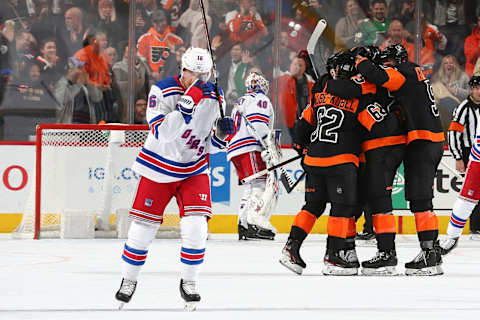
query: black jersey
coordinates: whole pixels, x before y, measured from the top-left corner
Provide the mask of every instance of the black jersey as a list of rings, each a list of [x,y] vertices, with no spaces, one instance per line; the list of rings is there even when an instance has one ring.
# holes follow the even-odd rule
[[[432,88],[428,80],[423,74],[419,65],[409,62],[402,63],[395,68],[389,67],[378,66],[365,58],[360,61],[357,65],[358,71],[364,76],[366,80],[379,86],[388,89],[399,103],[405,113],[407,134],[407,144],[415,140],[425,140],[435,142],[441,142],[445,140],[437,106],[436,106]]]
[[[342,98],[327,92],[327,83],[332,80],[326,75],[316,82],[312,90],[312,100],[303,112],[300,120],[304,122],[298,126],[296,140],[302,145],[308,145],[308,151],[303,161],[307,166],[325,167],[348,163],[352,163],[358,166],[361,149],[362,136],[365,130],[376,136],[381,136],[390,131],[393,125],[390,120],[397,121],[388,116],[375,100],[373,95],[366,95],[359,98],[349,99]]]
[[[386,88],[378,87],[374,84],[366,81],[362,75],[357,75],[348,80],[329,80],[326,91],[340,97],[350,99],[355,98],[362,99],[367,102],[374,100],[373,104],[378,110],[382,114],[387,118],[390,117],[394,119],[385,119],[392,125],[389,131],[385,130],[373,133],[365,130],[363,137],[362,148],[362,152],[366,152],[375,149],[388,146],[406,144],[406,132],[404,124],[399,122],[402,115],[398,116],[391,113],[398,111],[398,104],[394,98]],[[370,97],[365,97],[367,95]]]

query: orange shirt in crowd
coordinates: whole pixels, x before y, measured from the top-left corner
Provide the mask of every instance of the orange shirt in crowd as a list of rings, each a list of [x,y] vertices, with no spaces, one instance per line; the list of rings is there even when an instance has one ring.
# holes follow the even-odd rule
[[[471,76],[473,75],[473,71],[477,60],[480,56],[480,31],[478,27],[475,27],[471,34],[466,39],[464,43],[464,52],[466,59],[465,70],[468,75]]]
[[[101,84],[104,85],[111,85],[111,81],[108,70],[110,66],[102,57],[102,56],[95,52],[91,45],[89,45],[76,52],[74,56],[80,60],[85,62],[84,69],[89,75],[89,82],[93,85]]]
[[[297,117],[297,111],[299,109],[296,97],[296,86],[294,77],[289,74],[284,74],[278,78],[278,100],[278,106],[280,114],[280,119],[287,127],[292,128],[294,124]],[[315,82],[308,80],[309,95],[308,99],[309,103],[311,100],[312,88]]]
[[[164,33],[160,35],[152,26],[148,31],[139,38],[137,45],[139,54],[147,60],[150,67],[153,72],[159,72],[165,63],[170,54],[170,48],[183,44],[183,40],[172,32],[171,31],[170,27],[167,27]]]
[[[258,42],[258,35],[267,36],[268,33],[266,28],[258,13],[256,13],[256,16],[248,15],[242,16],[238,12],[228,23],[229,28],[230,32],[230,37],[233,42],[241,42],[245,44],[243,45],[249,46]]]
[[[434,53],[435,51],[435,46],[434,42],[431,37],[426,35],[431,35],[434,30],[427,26],[427,29],[425,33],[424,40],[425,45],[421,48],[420,53],[420,59],[419,64],[422,68],[424,75],[430,77],[433,73],[433,68],[435,61]],[[414,44],[406,41],[406,39],[402,39],[401,44],[406,50],[408,54],[409,61],[414,62],[415,60],[415,48]],[[380,47],[381,50],[383,50],[388,46],[394,44],[391,38],[387,38],[384,42]]]

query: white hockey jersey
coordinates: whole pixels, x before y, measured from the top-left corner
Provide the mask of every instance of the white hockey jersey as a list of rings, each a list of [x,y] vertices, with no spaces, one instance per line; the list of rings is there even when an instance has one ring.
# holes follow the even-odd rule
[[[190,122],[186,124],[182,115],[176,108],[177,102],[186,90],[179,81],[179,75],[156,82],[151,88],[148,99],[147,118],[150,130],[146,140],[132,168],[137,173],[155,182],[164,183],[182,180],[192,176],[208,172],[207,154],[220,151],[226,147],[226,143],[216,136],[214,128],[215,122],[220,116],[218,104],[212,83],[206,83],[213,89],[197,105]]]
[[[265,138],[268,133],[272,130],[274,122],[274,111],[270,99],[261,91],[254,91],[246,94],[238,99],[232,112],[232,116],[235,126],[235,134],[229,142],[227,149],[227,159],[229,160],[238,155],[253,151],[262,151],[263,147],[257,137]],[[253,129],[247,125],[245,118],[248,119],[254,128]]]
[[[473,141],[471,149],[470,157],[470,161],[473,161],[480,162],[480,121],[479,123],[478,121],[475,135],[475,139]]]

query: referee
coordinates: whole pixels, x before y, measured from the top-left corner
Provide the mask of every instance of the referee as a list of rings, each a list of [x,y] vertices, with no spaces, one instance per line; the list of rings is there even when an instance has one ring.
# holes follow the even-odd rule
[[[452,121],[448,129],[448,143],[452,154],[456,161],[456,170],[465,174],[471,149],[475,136],[477,124],[480,120],[480,76],[474,76],[469,80],[470,91],[470,95],[455,108]],[[475,207],[470,219],[470,225],[471,239],[480,240],[480,203]]]

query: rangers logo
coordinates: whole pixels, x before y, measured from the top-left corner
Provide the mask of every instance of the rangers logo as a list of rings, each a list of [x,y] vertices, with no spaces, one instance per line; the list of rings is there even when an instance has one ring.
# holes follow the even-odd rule
[[[146,198],[145,201],[145,206],[148,207],[152,207],[153,203],[153,200],[151,199]]]

